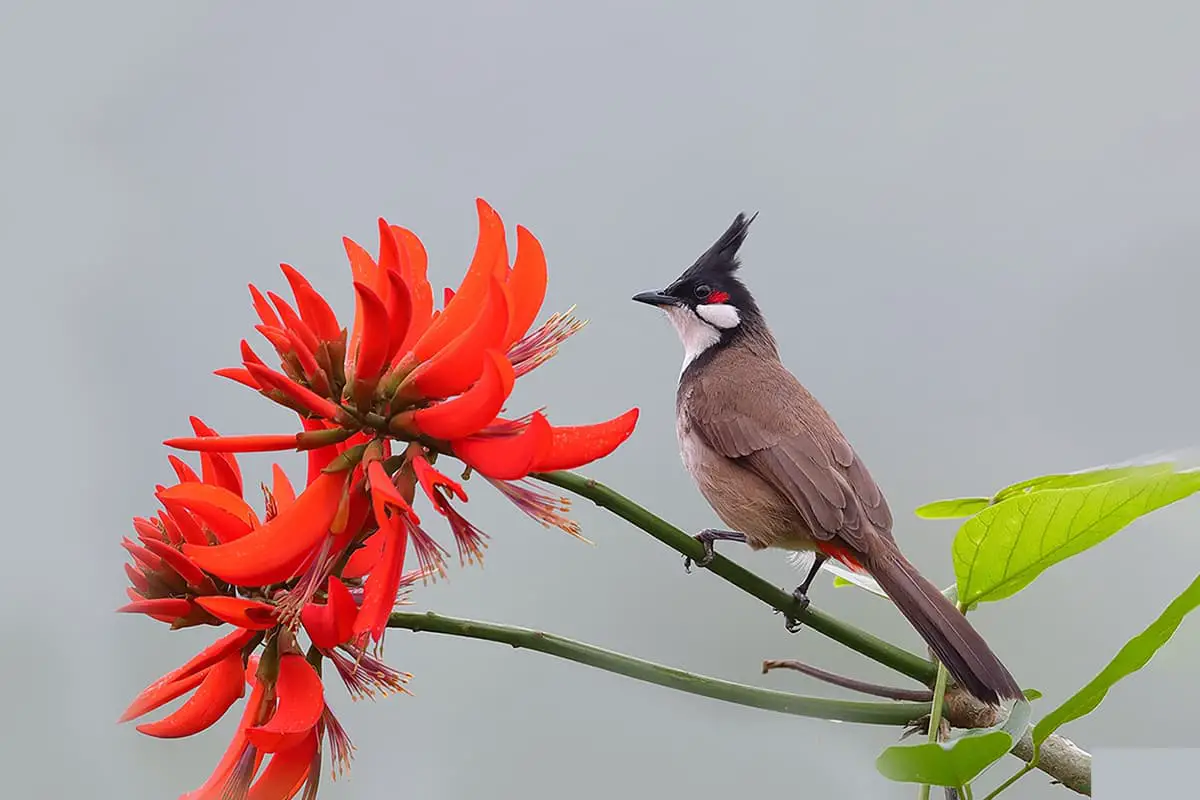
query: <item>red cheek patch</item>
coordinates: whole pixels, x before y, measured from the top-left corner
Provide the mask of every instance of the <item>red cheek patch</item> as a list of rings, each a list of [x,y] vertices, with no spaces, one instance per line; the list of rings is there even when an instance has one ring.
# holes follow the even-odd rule
[[[729,299],[729,294],[723,291],[714,291],[705,299],[705,304],[719,304],[727,302]]]

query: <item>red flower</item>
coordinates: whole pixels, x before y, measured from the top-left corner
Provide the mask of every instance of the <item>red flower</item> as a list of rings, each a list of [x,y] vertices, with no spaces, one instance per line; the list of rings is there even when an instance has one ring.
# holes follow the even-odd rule
[[[207,783],[186,797],[291,798],[301,790],[313,797],[326,748],[337,773],[347,765],[353,747],[325,702],[320,664],[330,660],[355,698],[402,691],[408,678],[366,651],[371,640],[381,645],[389,615],[408,586],[445,572],[448,553],[424,528],[414,504],[418,488],[452,531],[461,563],[481,561],[488,537],[461,512],[469,496],[463,484],[475,472],[537,521],[580,537],[578,526],[566,517],[567,500],[543,492],[528,481],[535,473],[581,466],[613,452],[634,431],[637,409],[593,426],[554,427],[541,410],[517,418],[501,417],[517,379],[545,362],[582,324],[569,314],[555,315],[531,331],[545,295],[548,270],[540,244],[527,230],[518,226],[516,255],[510,264],[501,218],[480,199],[478,243],[466,276],[436,311],[424,247],[413,233],[380,220],[378,259],[347,238],[355,299],[354,321],[344,329],[329,304],[296,269],[281,264],[294,301],[249,287],[261,333],[280,358],[275,370],[242,341],[242,366],[217,371],[298,414],[302,430],[284,434],[222,436],[194,417],[192,437],[167,440],[167,446],[200,453],[200,473],[171,455],[178,483],[155,491],[163,509],[154,517],[134,520],[137,541],[126,539],[130,601],[120,611],[143,613],[173,626],[232,625],[235,630],[146,689],[122,716],[122,721],[142,716],[185,694],[191,695],[176,712],[137,728],[148,735],[171,738],[191,735],[211,726],[249,693],[234,740]],[[261,519],[244,498],[242,474],[235,452],[306,451],[308,476],[299,494],[276,465]],[[445,457],[463,462],[462,483],[438,469]],[[419,568],[404,571],[410,549]]]

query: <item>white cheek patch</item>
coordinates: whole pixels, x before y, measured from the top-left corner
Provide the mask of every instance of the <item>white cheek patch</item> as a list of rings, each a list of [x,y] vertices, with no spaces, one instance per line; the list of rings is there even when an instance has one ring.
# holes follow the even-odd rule
[[[700,317],[712,325],[723,330],[728,330],[740,325],[740,315],[734,306],[726,304],[708,304],[698,306],[696,312]]]
[[[720,331],[713,325],[702,319],[689,308],[681,306],[670,306],[663,309],[676,330],[684,348],[683,370],[687,367],[693,360],[720,340]]]

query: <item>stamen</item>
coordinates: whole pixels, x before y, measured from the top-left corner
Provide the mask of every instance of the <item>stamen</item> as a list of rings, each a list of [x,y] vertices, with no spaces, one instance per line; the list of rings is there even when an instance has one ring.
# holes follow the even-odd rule
[[[374,699],[376,695],[385,696],[394,693],[408,693],[404,685],[412,676],[394,669],[359,646],[351,643],[347,643],[328,653],[353,700],[368,698]]]
[[[468,563],[483,565],[483,550],[487,548],[487,535],[462,516],[450,503],[448,498],[443,494],[439,509],[447,519],[455,538],[460,559],[460,567]]]
[[[573,316],[574,305],[565,312],[554,314],[539,327],[511,346],[506,354],[513,366],[517,379],[528,373],[555,355],[560,345],[571,336],[578,332],[587,324],[587,320],[579,320]]]
[[[238,759],[224,785],[221,796],[221,800],[246,800],[259,760],[256,748],[248,743]]]
[[[509,437],[522,433],[528,426],[532,420],[534,413],[545,411],[544,407],[522,417],[511,420],[498,419],[473,434],[472,437]]]
[[[570,501],[566,497],[550,495],[536,488],[528,481],[505,481],[488,478],[486,479],[523,512],[545,527],[556,527],[583,541],[589,541],[582,536],[579,525],[564,515],[570,508]]]
[[[265,483],[260,483],[260,487],[264,497],[264,507],[265,511],[264,518],[264,523],[272,520],[278,514],[278,508],[273,494]]]
[[[300,623],[300,615],[305,606],[311,601],[316,592],[325,585],[333,561],[330,551],[333,537],[325,536],[320,549],[298,582],[278,604],[278,617],[282,625],[294,631]]]
[[[323,710],[320,723],[329,745],[332,776],[335,780],[348,772],[356,748],[346,732],[327,704]]]
[[[431,536],[405,516],[401,518],[408,527],[409,539],[416,553],[423,579],[435,580],[439,577],[446,577],[445,560],[449,555],[449,551],[436,542]]]

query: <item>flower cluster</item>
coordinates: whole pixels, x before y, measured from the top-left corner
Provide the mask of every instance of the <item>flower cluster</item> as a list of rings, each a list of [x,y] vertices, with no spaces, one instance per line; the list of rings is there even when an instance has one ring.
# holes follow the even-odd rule
[[[137,726],[144,735],[176,739],[205,730],[250,692],[234,739],[208,781],[185,798],[312,798],[327,754],[335,775],[347,766],[353,747],[325,700],[322,667],[331,662],[354,699],[402,691],[409,676],[387,666],[378,657],[390,613],[412,584],[444,574],[449,553],[425,528],[413,504],[419,492],[450,528],[462,563],[480,561],[487,536],[463,515],[464,486],[438,469],[439,459],[453,458],[465,465],[462,482],[475,473],[543,525],[580,535],[563,498],[542,492],[527,480],[534,473],[574,468],[608,455],[630,436],[637,421],[637,408],[602,424],[554,427],[540,410],[518,417],[501,416],[516,379],[544,363],[582,325],[569,314],[553,316],[533,329],[546,291],[547,271],[542,247],[530,232],[518,225],[516,254],[510,264],[503,221],[480,199],[478,243],[470,265],[457,290],[445,289],[442,307],[436,310],[424,246],[412,232],[380,219],[378,257],[346,238],[356,300],[352,326],[343,329],[330,305],[296,269],[281,264],[294,301],[249,286],[261,333],[280,360],[274,370],[243,339],[241,367],[217,371],[298,414],[302,430],[288,434],[223,436],[193,417],[193,436],[165,441],[170,448],[199,453],[200,473],[176,456],[168,456],[179,482],[156,488],[161,511],[133,521],[137,540],[126,539],[129,603],[119,610],[147,615],[175,627],[231,625],[234,630],[144,690],[120,719],[135,719],[190,693],[185,702],[164,718]],[[307,477],[299,493],[276,464],[261,517],[246,500],[237,453],[287,450],[307,453]]]

